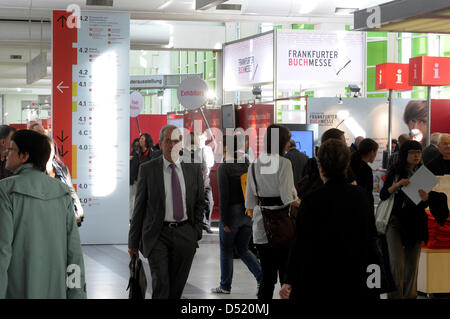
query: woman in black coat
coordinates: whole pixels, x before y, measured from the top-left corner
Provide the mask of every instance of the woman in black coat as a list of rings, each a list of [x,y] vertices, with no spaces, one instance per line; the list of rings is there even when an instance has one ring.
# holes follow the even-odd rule
[[[443,223],[447,218],[448,214],[448,210],[441,216],[435,215],[434,205],[438,200],[438,193],[434,192],[427,193],[423,190],[419,190],[419,195],[422,201],[417,205],[411,201],[405,193],[399,190],[410,183],[409,179],[421,166],[422,145],[416,141],[407,141],[400,147],[399,158],[396,164],[388,173],[380,195],[380,200],[387,200],[390,196],[394,196],[394,202],[389,221],[386,230],[386,236],[388,244],[392,272],[397,285],[397,290],[388,294],[388,298],[407,298],[414,299],[417,295],[417,283],[418,267],[422,241],[427,243],[429,237],[428,230],[428,220],[425,208],[430,205],[430,210],[435,216],[438,222]]]
[[[376,157],[378,149],[378,143],[371,139],[367,138],[360,142],[359,146],[357,151],[353,153],[351,157],[350,166],[356,179],[357,185],[363,188],[367,193],[369,200],[372,210],[374,206],[373,189],[373,174],[372,169],[367,163],[373,163]]]
[[[345,180],[350,160],[350,153],[348,148],[341,140],[329,139],[320,148],[318,154],[319,171],[324,184],[316,190],[305,195],[302,200],[297,217],[295,238],[291,249],[286,280],[280,292],[280,296],[284,299],[290,298],[296,300],[322,296],[336,298],[377,298],[377,291],[370,290],[367,285],[368,274],[367,269],[374,255],[373,247],[373,240],[376,235],[375,220],[369,205],[366,191],[359,187],[350,184]]]

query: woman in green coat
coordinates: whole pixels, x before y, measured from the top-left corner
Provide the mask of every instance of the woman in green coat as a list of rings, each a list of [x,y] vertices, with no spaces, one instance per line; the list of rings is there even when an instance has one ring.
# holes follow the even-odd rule
[[[68,187],[59,181],[46,175],[45,170],[50,153],[50,146],[47,137],[36,132],[28,130],[20,130],[13,134],[7,156],[6,168],[14,172],[13,176],[0,181],[0,298],[86,298],[86,292],[84,264],[78,229],[73,212],[72,201]]]

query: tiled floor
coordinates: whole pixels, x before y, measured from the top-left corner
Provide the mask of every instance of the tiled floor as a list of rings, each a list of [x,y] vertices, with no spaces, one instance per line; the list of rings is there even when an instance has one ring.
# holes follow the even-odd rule
[[[195,256],[186,287],[183,294],[183,298],[192,299],[256,299],[256,282],[253,276],[240,259],[234,259],[234,274],[231,294],[227,295],[212,294],[209,289],[218,286],[220,280],[219,245],[218,228],[213,228],[215,234],[208,234],[204,232]],[[90,299],[128,299],[127,287],[129,276],[129,258],[127,245],[83,245],[88,297]],[[146,298],[151,298],[151,277],[149,272],[148,261],[140,256],[143,261],[148,283]],[[438,294],[431,297],[449,299],[450,294]],[[274,299],[279,299],[279,284],[274,291]],[[424,294],[419,294],[418,299],[426,298]],[[387,298],[383,294],[382,299]]]
[[[230,299],[236,298],[241,299],[256,299],[256,280],[240,259],[234,259],[234,272],[232,290],[230,295],[220,295],[211,293],[210,289],[218,286],[220,280],[219,245],[218,230],[213,228],[215,230],[214,234],[204,234],[197,250],[186,287],[183,294],[183,298],[196,299],[213,299],[217,298]],[[124,299],[128,298],[127,288],[129,276],[129,270],[128,266],[129,260],[127,245],[87,245],[83,246],[88,297],[94,299]],[[148,282],[147,298],[151,298],[151,287],[149,270],[147,260],[140,258],[143,260]],[[279,299],[278,293],[280,288],[278,284],[273,297]]]

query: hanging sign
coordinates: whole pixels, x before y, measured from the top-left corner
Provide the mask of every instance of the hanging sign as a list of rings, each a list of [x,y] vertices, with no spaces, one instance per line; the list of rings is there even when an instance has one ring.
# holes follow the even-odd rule
[[[187,109],[194,109],[199,108],[205,103],[207,99],[206,95],[207,95],[208,88],[206,82],[202,79],[198,77],[189,77],[182,81],[179,86],[177,92],[178,101],[181,105]]]
[[[413,86],[442,86],[450,84],[450,57],[436,57],[420,56],[422,57],[411,58],[409,61],[409,84]]]
[[[384,63],[376,66],[376,77],[375,90],[389,90],[391,89],[400,91],[403,90],[412,90],[413,88],[409,84],[409,64],[391,63]]]
[[[141,113],[143,106],[143,98],[141,94],[139,92],[135,91],[131,93],[130,98],[130,117],[136,117]]]

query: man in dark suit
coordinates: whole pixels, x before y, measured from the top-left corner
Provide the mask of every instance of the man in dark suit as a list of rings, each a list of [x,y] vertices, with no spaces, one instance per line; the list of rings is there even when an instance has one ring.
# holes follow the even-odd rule
[[[423,164],[427,164],[437,157],[441,154],[438,147],[438,144],[440,133],[433,133],[432,135],[431,133],[430,143],[427,147],[423,149],[422,154]]]
[[[309,157],[303,153],[300,152],[296,147],[296,143],[294,140],[290,140],[290,147],[288,151],[285,156],[287,158],[291,161],[292,166],[293,170],[294,184],[295,185],[299,182],[302,177],[302,174],[307,161],[308,161]]]
[[[159,142],[161,146],[162,156],[143,164],[140,168],[138,180],[134,211],[129,233],[129,249],[130,257],[138,256],[138,247],[144,257],[148,258],[152,277],[153,299],[180,299],[190,271],[194,255],[198,246],[197,242],[202,236],[202,224],[204,208],[204,198],[202,170],[199,164],[189,164],[181,161],[179,154],[182,138],[180,131],[174,125],[167,125],[161,129]]]
[[[427,168],[435,175],[450,175],[450,134],[444,133],[439,136],[438,146],[440,153],[436,158],[426,164]]]

